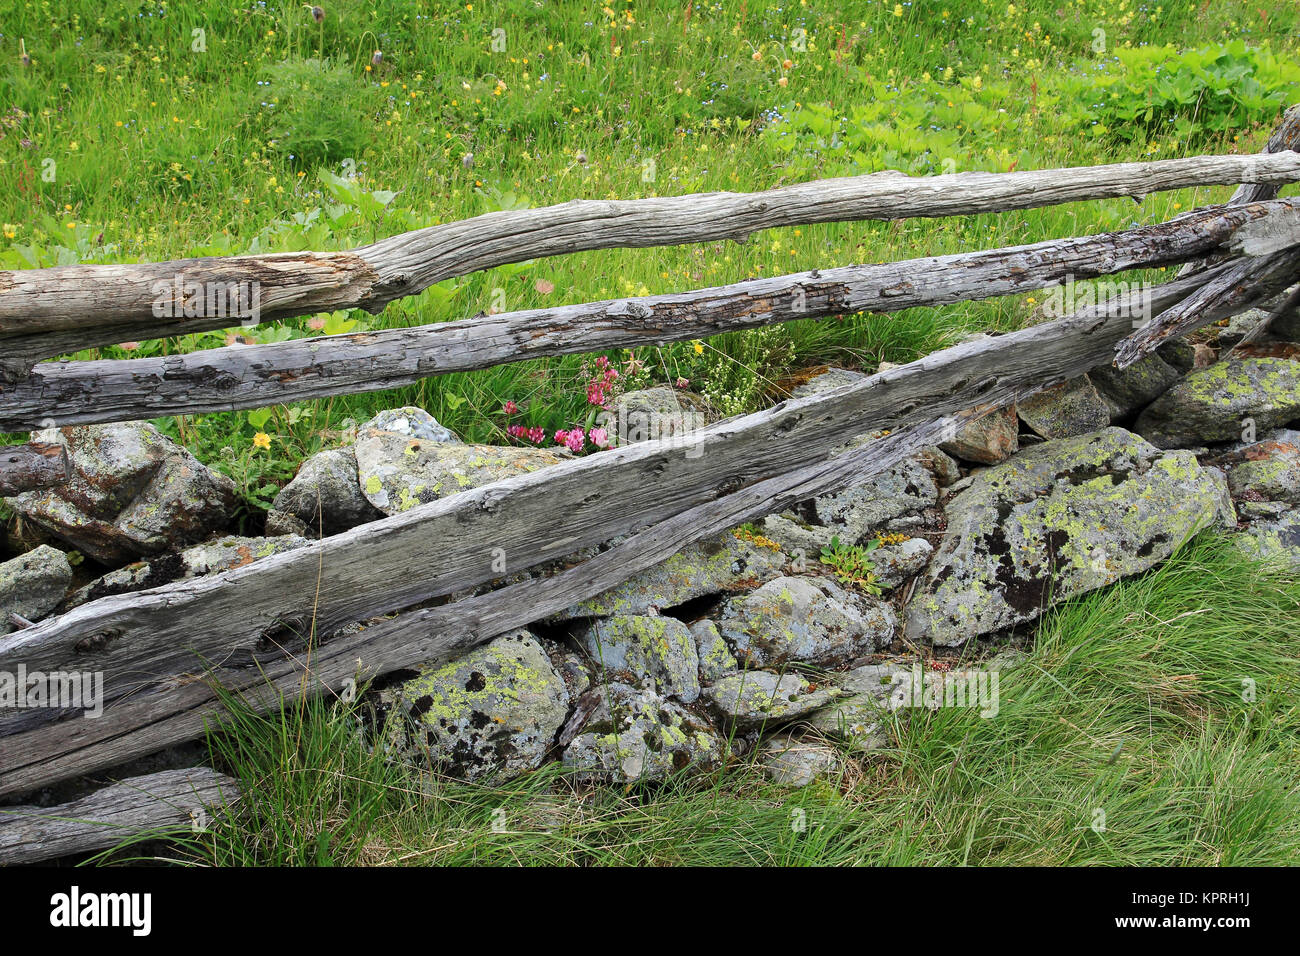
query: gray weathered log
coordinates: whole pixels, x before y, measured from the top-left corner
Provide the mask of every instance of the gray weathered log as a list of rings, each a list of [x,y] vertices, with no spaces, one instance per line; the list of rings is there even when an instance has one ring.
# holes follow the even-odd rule
[[[69,476],[69,465],[66,450],[61,444],[34,442],[18,446],[0,446],[0,497],[16,495],[26,491],[53,486],[66,482]]]
[[[132,839],[171,835],[210,824],[212,813],[239,801],[238,786],[233,779],[206,767],[169,770],[122,780],[69,803],[48,808],[28,806],[0,807],[0,865],[27,864],[107,849]]]
[[[1160,312],[1136,332],[1116,345],[1114,364],[1123,369],[1156,350],[1163,342],[1206,325],[1205,315],[1216,311],[1221,303],[1239,301],[1241,296],[1257,285],[1284,289],[1300,278],[1300,247],[1292,247],[1265,256],[1247,257],[1231,261],[1227,271],[1208,281],[1186,299]]]
[[[209,290],[244,281],[258,282],[260,321],[354,306],[376,312],[394,299],[415,294],[443,279],[527,259],[602,248],[637,248],[724,239],[742,239],[759,229],[823,222],[978,214],[1224,183],[1286,183],[1300,180],[1300,154],[1283,153],[1247,156],[1212,156],[1054,170],[999,173],[972,172],[916,179],[893,173],[810,182],[752,194],[715,193],[624,201],[577,200],[543,209],[505,211],[398,235],[349,252],[297,253],[185,260],[149,264],[93,265],[0,272],[0,365],[10,380],[22,377],[36,360],[86,347],[235,326],[229,316],[159,317],[158,306],[179,303],[172,289],[190,282]]]
[[[659,344],[774,323],[862,311],[883,313],[1022,292],[1127,270],[1174,264],[1226,246],[1238,232],[1300,209],[1300,201],[1283,200],[1233,207],[1196,210],[1167,222],[1096,236],[1053,240],[1015,247],[873,265],[859,265],[749,281],[689,293],[564,306],[402,329],[330,336],[257,346],[235,346],[164,357],[39,364],[26,381],[0,389],[0,431],[222,411],[394,387],[432,375],[471,370],[534,357]]]
[[[504,546],[511,570],[534,566],[726,497],[757,481],[793,472],[831,451],[854,433],[925,423],[954,409],[1002,404],[1107,361],[1114,344],[1130,326],[1123,303],[1109,303],[1116,315],[1097,309],[998,338],[965,344],[826,394],[782,403],[772,409],[696,433],[698,457],[660,443],[633,445],[474,489],[236,571],[140,593],[102,599],[16,635],[0,652],[0,669],[26,662],[29,669],[102,669],[108,701],[101,719],[49,721],[50,714],[10,716],[0,728],[0,794],[22,791],[93,766],[104,766],[193,734],[213,704],[200,674],[211,665],[225,686],[253,687],[287,655],[303,658],[302,643],[281,632],[259,637],[279,620],[297,620],[300,633],[328,634],[341,626],[487,582],[497,576],[493,549]],[[1200,276],[1162,286],[1151,294],[1159,308],[1178,300],[1203,281]],[[536,604],[495,591],[484,606],[520,605],[530,615]],[[1223,310],[1227,315],[1279,290],[1261,287]],[[459,601],[445,612],[464,626],[467,604]],[[347,643],[349,666],[358,666]]]

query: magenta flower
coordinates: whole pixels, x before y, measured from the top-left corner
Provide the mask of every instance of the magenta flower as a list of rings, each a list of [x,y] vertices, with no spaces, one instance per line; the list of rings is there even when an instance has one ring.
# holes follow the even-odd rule
[[[607,430],[603,428],[595,428],[590,431],[588,436],[591,441],[596,447],[604,449],[610,446],[610,441],[608,435]]]
[[[519,410],[517,405],[513,400],[509,400],[504,404],[503,409],[504,413],[508,415],[516,414]]]

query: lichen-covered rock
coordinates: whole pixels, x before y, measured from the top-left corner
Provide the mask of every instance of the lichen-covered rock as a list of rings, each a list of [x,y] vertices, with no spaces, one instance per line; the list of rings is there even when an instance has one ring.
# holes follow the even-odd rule
[[[425,410],[412,406],[407,406],[395,409],[381,411],[358,429],[358,434],[364,434],[371,431],[386,431],[414,439],[439,443],[452,443],[461,441],[456,434],[442,425]]]
[[[707,685],[728,673],[736,671],[739,666],[727,643],[721,636],[716,625],[712,620],[706,619],[692,623],[689,628],[696,644],[701,684]]]
[[[755,586],[780,574],[787,558],[774,543],[725,532],[687,546],[667,560],[634,575],[626,581],[592,598],[573,605],[554,617],[558,620],[625,614],[640,614],[652,609],[666,609],[709,594],[731,591],[743,586]]]
[[[917,462],[931,472],[940,487],[947,487],[962,478],[959,464],[954,458],[937,446],[925,446],[915,456]]]
[[[932,473],[913,458],[908,458],[839,493],[817,497],[797,507],[796,516],[812,524],[830,528],[846,543],[856,543],[870,531],[895,518],[922,510],[935,504],[940,493]]]
[[[1300,569],[1300,507],[1284,510],[1272,517],[1256,519],[1246,528],[1233,536],[1232,541],[1242,553],[1258,560],[1276,560],[1285,562]]]
[[[479,445],[456,442],[444,443],[399,432],[362,427],[355,449],[361,492],[369,503],[388,516],[465,490],[558,463],[568,458],[567,453],[539,448]]]
[[[839,688],[826,685],[814,685],[802,676],[794,673],[779,675],[769,671],[752,670],[737,672],[721,677],[703,691],[701,698],[720,719],[742,732],[765,725],[774,725],[790,721],[825,706],[841,695]]]
[[[958,429],[954,438],[941,444],[941,448],[946,452],[964,460],[985,464],[995,464],[1005,460],[1019,449],[1019,422],[1015,406],[1005,406],[985,413],[980,417],[963,425]]]
[[[818,778],[828,776],[835,772],[840,762],[839,754],[834,748],[822,742],[781,732],[766,738],[759,745],[757,759],[765,774],[770,780],[779,785],[794,788],[805,787]]]
[[[1110,423],[1109,409],[1087,376],[1087,374],[1060,384],[1042,390],[1020,401],[1016,406],[1018,417],[1035,433],[1047,439],[1064,438],[1091,432]]]
[[[1159,448],[1170,448],[1236,440],[1242,437],[1245,419],[1250,418],[1257,434],[1286,424],[1300,416],[1300,362],[1276,358],[1238,358],[1232,357],[1190,373],[1144,410],[1133,429]]]
[[[107,564],[119,564],[141,556],[172,551],[206,537],[228,523],[237,496],[231,479],[210,469],[146,422],[126,422],[50,429],[32,434],[33,440],[58,443],[67,447],[72,472],[66,484],[27,492],[6,501],[13,510],[90,557]]]
[[[790,555],[796,561],[815,563],[819,554],[839,533],[836,528],[812,524],[791,513],[767,516],[762,522],[761,529],[764,537],[775,542],[783,552]]]
[[[1216,345],[1221,349],[1231,348],[1239,343],[1248,335],[1252,334],[1261,323],[1269,319],[1270,313],[1258,308],[1253,308],[1237,314],[1229,318],[1225,327],[1221,328],[1216,337]]]
[[[577,779],[628,782],[640,780],[661,780],[675,773],[687,771],[699,772],[713,769],[721,763],[724,743],[708,722],[648,689],[613,683],[592,691],[601,696],[579,733],[564,750],[561,760],[564,766],[574,771]]]
[[[698,653],[694,637],[685,624],[674,618],[655,615],[626,615],[597,620],[580,628],[575,637],[591,659],[608,673],[628,673],[639,684],[652,686],[659,694],[689,703],[698,698],[700,690]]]
[[[924,570],[934,552],[934,548],[925,538],[913,537],[900,542],[881,545],[869,553],[877,583],[885,588],[895,587]]]
[[[1168,557],[1187,538],[1210,523],[1235,526],[1236,518],[1221,471],[1201,467],[1189,452],[1161,452],[1128,431],[1113,427],[1083,436],[1042,443],[974,476],[972,484],[948,503],[946,536],[906,609],[905,631],[909,637],[948,646],[1038,617],[1045,606],[1148,569]]]
[[[63,600],[72,576],[71,566],[64,552],[46,545],[42,545],[0,565],[0,634],[8,633],[15,628],[8,620],[10,614],[15,613],[30,621],[37,621],[58,607]]]
[[[335,534],[383,517],[382,513],[366,499],[360,488],[356,458],[352,448],[322,451],[303,462],[294,478],[278,494],[274,500],[268,520],[268,532],[281,531],[306,532],[322,535]],[[284,516],[291,516],[301,522],[300,526],[286,523]]]
[[[868,751],[882,748],[889,741],[882,725],[887,714],[901,704],[899,682],[907,673],[901,666],[889,664],[863,665],[835,677],[844,694],[830,704],[803,717],[799,723],[825,735],[840,738],[856,751]]]
[[[864,596],[850,594],[827,578],[789,577],[777,578],[752,592],[729,600],[723,610],[718,629],[742,660],[759,667],[779,666],[789,662],[829,665],[847,662],[870,652],[893,639],[897,621],[891,606]]]
[[[598,421],[620,445],[679,437],[704,426],[705,418],[684,395],[664,386],[627,392],[619,396],[613,408],[601,415]]]
[[[311,543],[305,538],[287,535],[264,538],[233,536],[219,537],[176,553],[133,563],[104,575],[77,591],[66,601],[69,608],[110,595],[132,592],[160,586],[176,581],[235,569],[272,555],[303,547]]]
[[[1300,448],[1288,442],[1266,441],[1249,446],[1238,454],[1241,460],[1231,466],[1228,475],[1229,487],[1234,497],[1255,501],[1261,500],[1300,504]]]
[[[1125,369],[1121,369],[1109,364],[1092,369],[1087,375],[1108,408],[1112,420],[1124,417],[1137,412],[1155,400],[1176,383],[1181,373],[1157,354],[1151,354],[1140,359]]]
[[[382,694],[394,720],[389,726],[396,748],[410,758],[426,759],[438,771],[470,780],[496,775],[510,777],[539,766],[566,719],[571,698],[564,682],[535,638],[525,629],[495,639],[453,662],[432,669]]]

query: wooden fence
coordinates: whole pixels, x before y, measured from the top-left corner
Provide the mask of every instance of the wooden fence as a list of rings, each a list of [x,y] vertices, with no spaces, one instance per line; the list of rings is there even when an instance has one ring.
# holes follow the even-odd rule
[[[397,236],[348,253],[297,253],[119,266],[80,266],[0,274],[0,431],[233,409],[389,387],[421,378],[535,357],[685,340],[765,324],[863,311],[882,312],[1010,294],[1141,268],[1186,264],[1179,276],[1148,293],[1155,318],[1134,330],[1136,293],[1007,335],[956,346],[858,382],[690,433],[688,454],[678,440],[627,445],[463,492],[228,572],[97,600],[0,638],[0,672],[95,672],[103,675],[104,715],[94,720],[52,709],[0,710],[0,798],[109,768],[200,734],[221,712],[218,685],[263,708],[429,661],[443,660],[602,591],[674,554],[685,544],[804,499],[855,485],[978,415],[1105,364],[1129,364],[1166,340],[1274,297],[1300,278],[1299,200],[1277,199],[1280,186],[1300,180],[1300,108],[1291,109],[1262,153],[1004,174],[969,173],[916,179],[892,173],[817,182],[764,192],[611,202],[573,202],[543,209],[499,213]],[[684,293],[503,314],[419,327],[129,360],[40,362],[85,347],[231,326],[230,315],[183,317],[186,284],[259,282],[261,320],[352,306],[374,310],[450,276],[535,257],[608,247],[643,247],[747,236],[755,230],[802,223],[985,213],[1223,183],[1243,183],[1229,202],[1120,232],[954,255],[815,271]],[[419,605],[501,579],[493,550],[509,541],[512,573],[626,536],[631,537],[565,570],[431,608]],[[0,457],[0,491],[61,481],[67,463],[26,445]],[[31,809],[0,813],[0,863],[8,827],[24,826],[24,860],[31,854]],[[890,436],[839,454],[849,438],[885,428]],[[155,315],[159,289],[175,289],[170,318]]]

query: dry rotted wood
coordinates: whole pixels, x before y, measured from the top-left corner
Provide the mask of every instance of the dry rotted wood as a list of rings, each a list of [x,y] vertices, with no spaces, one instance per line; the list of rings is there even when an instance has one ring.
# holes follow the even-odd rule
[[[1271,289],[1284,289],[1300,278],[1300,245],[1263,256],[1252,256],[1230,261],[1226,271],[1207,282],[1188,298],[1162,311],[1137,331],[1116,345],[1114,364],[1122,369],[1151,353],[1165,341],[1206,325],[1205,314],[1216,311],[1219,303],[1239,301],[1253,286],[1264,285]],[[1254,301],[1268,297],[1256,295]]]
[[[197,732],[216,704],[199,676],[210,667],[225,686],[254,688],[278,666],[297,667],[282,680],[303,682],[303,638],[498,579],[500,548],[512,573],[721,500],[759,481],[795,472],[831,452],[855,433],[925,424],[953,409],[1002,404],[1108,361],[1115,342],[1132,326],[1124,303],[1110,305],[998,338],[965,344],[831,392],[797,400],[693,434],[694,448],[685,450],[661,442],[632,445],[473,489],[235,571],[134,594],[103,598],[17,634],[0,651],[0,667],[103,671],[106,702],[102,718],[52,721],[49,710],[6,716],[0,728],[0,794],[16,792],[156,749]],[[488,596],[482,612],[510,604],[533,616],[537,603],[525,587]],[[1165,307],[1196,289],[1200,276],[1168,284],[1150,293],[1156,307]],[[419,630],[383,644],[387,662],[415,660],[405,643],[425,634]],[[462,600],[443,612],[468,634],[487,634],[474,626]],[[347,637],[338,651],[352,672],[368,666]],[[1241,302],[1219,306],[1224,315],[1276,290],[1255,288]],[[297,622],[297,637],[276,622]]]
[[[973,172],[917,178],[891,173],[810,182],[752,194],[716,193],[622,201],[577,200],[543,209],[504,211],[402,234],[346,253],[297,253],[185,260],[164,263],[74,266],[0,273],[0,364],[10,380],[22,377],[36,360],[98,345],[232,327],[230,315],[159,316],[160,306],[184,306],[186,284],[208,291],[247,281],[257,281],[260,321],[353,306],[377,312],[394,299],[412,295],[443,279],[527,259],[605,248],[636,248],[745,237],[760,229],[822,222],[962,215],[1032,208],[1083,200],[1143,195],[1156,191],[1226,183],[1281,184],[1300,180],[1300,154],[1283,153],[1247,156],[1214,156],[1064,169],[1002,173]]]
[[[69,476],[69,464],[65,447],[54,443],[34,442],[22,445],[0,447],[0,496],[12,496],[30,490],[48,487],[66,482]]]
[[[239,792],[235,780],[206,767],[164,771],[119,781],[70,803],[47,808],[27,806],[0,807],[0,865],[26,864],[107,849],[129,839],[174,834],[180,829],[196,830],[208,825],[215,811],[238,802]]]
[[[212,412],[394,387],[433,375],[470,370],[534,357],[660,344],[761,325],[863,311],[883,313],[1027,291],[1134,269],[1174,264],[1229,245],[1240,231],[1264,225],[1285,214],[1300,214],[1297,200],[1195,210],[1171,221],[1109,234],[1047,241],[1022,246],[873,265],[859,265],[749,281],[687,293],[532,310],[414,328],[332,336],[256,346],[235,346],[166,357],[39,364],[25,382],[0,388],[0,431]]]

